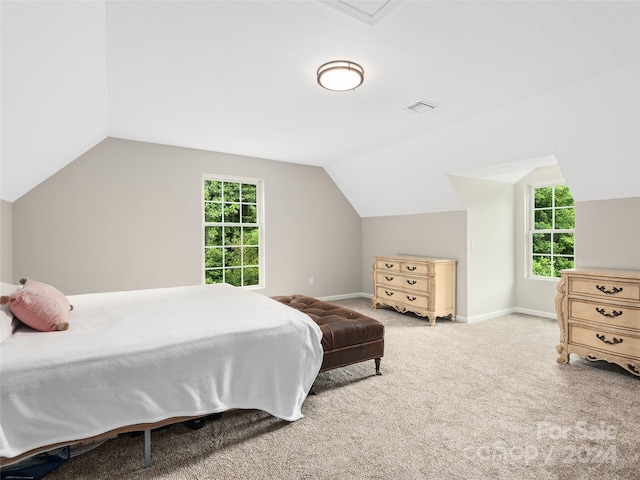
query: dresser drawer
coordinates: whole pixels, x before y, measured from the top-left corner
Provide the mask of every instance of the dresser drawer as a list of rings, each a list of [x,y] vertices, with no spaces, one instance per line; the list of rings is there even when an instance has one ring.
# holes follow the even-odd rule
[[[615,332],[615,330],[610,330],[594,328],[589,328],[581,325],[573,324],[569,324],[569,344],[574,344],[596,349],[618,355],[628,357],[640,358],[640,337],[631,336],[625,333]]]
[[[576,294],[592,296],[598,298],[605,298],[612,301],[621,300],[640,300],[640,283],[630,283],[613,279],[604,278],[600,279],[578,278],[571,278],[569,282],[569,295]]]
[[[396,286],[400,286],[402,279],[397,273],[391,272],[377,272],[375,275],[375,281],[377,285],[382,285],[391,287]]]
[[[400,262],[389,259],[376,259],[375,269],[380,271],[399,272],[401,266]]]
[[[634,329],[640,329],[640,308],[637,308],[621,305],[592,302],[574,299],[569,299],[569,316],[570,320],[579,320],[629,328]]]
[[[379,286],[376,291],[376,295],[383,303],[385,299],[390,301],[397,302],[413,307],[417,308],[430,309],[430,299],[429,295],[422,294],[417,294],[394,288],[387,288]]]
[[[415,263],[403,262],[400,269],[402,273],[420,275],[429,275],[429,265],[422,263]]]
[[[388,272],[378,272],[376,275],[376,284],[388,286],[397,287],[404,289],[413,289],[425,292],[429,290],[429,282],[427,278],[405,276]]]

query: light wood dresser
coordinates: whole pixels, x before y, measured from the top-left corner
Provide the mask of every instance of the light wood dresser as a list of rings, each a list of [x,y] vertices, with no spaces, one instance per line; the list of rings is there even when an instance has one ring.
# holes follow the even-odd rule
[[[556,308],[560,330],[560,339],[556,349],[559,354],[556,360],[560,363],[569,363],[570,353],[576,353],[581,357],[592,361],[603,360],[617,364],[634,374],[640,376],[640,271],[599,269],[583,269],[563,270],[557,287]]]
[[[451,259],[411,256],[375,256],[372,275],[374,296],[372,302],[372,307],[385,306],[390,306],[403,313],[409,311],[423,317],[428,317],[430,325],[435,325],[436,317],[447,317],[455,322],[456,294],[456,260]]]

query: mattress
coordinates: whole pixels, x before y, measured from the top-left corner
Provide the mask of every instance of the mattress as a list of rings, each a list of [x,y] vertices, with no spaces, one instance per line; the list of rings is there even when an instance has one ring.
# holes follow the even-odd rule
[[[320,328],[306,315],[258,293],[223,284],[68,296],[73,308],[69,315],[70,330],[59,332],[38,332],[22,326],[1,345],[0,353],[0,457],[10,458],[43,446],[84,439],[130,425],[158,422],[169,418],[202,415],[233,409],[259,409],[284,420],[294,421],[302,417],[301,407],[321,366],[323,355]]]

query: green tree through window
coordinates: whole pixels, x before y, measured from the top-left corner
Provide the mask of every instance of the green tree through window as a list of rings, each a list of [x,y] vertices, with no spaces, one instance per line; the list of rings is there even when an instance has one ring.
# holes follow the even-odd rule
[[[257,180],[205,177],[203,181],[203,204],[204,266],[204,283],[227,283],[237,286],[256,286],[261,285],[260,255],[261,247],[261,211],[260,200],[261,181]]]
[[[532,187],[532,199],[530,239],[531,272],[532,276],[547,277],[560,277],[560,270],[574,267],[574,240],[575,218],[574,200],[568,187],[564,185],[553,185],[555,186]]]

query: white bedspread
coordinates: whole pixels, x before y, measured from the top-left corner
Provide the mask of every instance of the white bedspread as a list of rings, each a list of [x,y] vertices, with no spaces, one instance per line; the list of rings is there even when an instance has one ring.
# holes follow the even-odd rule
[[[304,314],[257,293],[223,284],[69,296],[74,309],[69,315],[70,330],[59,332],[38,332],[20,329],[0,346],[0,457],[13,457],[38,447],[90,437],[127,425],[155,422],[178,416],[190,416],[219,412],[234,408],[262,410],[291,422],[302,417],[301,407],[321,366],[323,354],[320,328]]]

